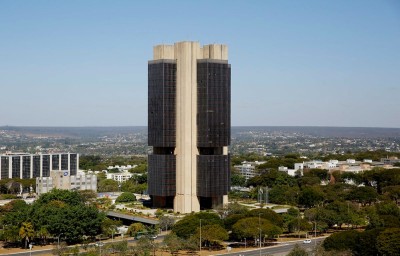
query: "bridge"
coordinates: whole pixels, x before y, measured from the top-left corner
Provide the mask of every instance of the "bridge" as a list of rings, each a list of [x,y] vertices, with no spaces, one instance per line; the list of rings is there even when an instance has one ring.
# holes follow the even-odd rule
[[[147,225],[155,225],[159,224],[159,221],[157,220],[150,219],[137,216],[130,215],[126,214],[119,213],[111,211],[107,211],[107,216],[113,218],[117,218],[123,221],[132,222],[140,222]]]

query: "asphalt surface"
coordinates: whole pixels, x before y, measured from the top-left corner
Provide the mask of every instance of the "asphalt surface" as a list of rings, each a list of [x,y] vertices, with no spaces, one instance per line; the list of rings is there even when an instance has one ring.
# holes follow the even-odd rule
[[[228,252],[223,254],[217,254],[217,256],[240,256],[238,255],[245,256],[258,256],[263,255],[261,256],[270,255],[285,255],[287,254],[294,248],[295,244],[299,244],[301,247],[306,249],[307,251],[311,251],[316,245],[316,244],[320,243],[327,237],[320,237],[322,238],[313,239],[311,243],[309,244],[305,244],[304,245],[302,241],[283,243],[270,247],[266,247],[259,249],[255,249],[248,250],[244,249],[244,250],[240,252],[236,252],[232,253]]]
[[[254,249],[242,249],[244,251],[231,253],[229,252],[222,254],[216,254],[216,256],[250,256],[281,255],[285,255],[289,253],[297,243],[298,244],[309,251],[313,249],[316,245],[325,239],[327,237],[320,237],[322,238],[313,239],[310,244],[305,244],[301,241],[282,243],[274,246],[261,248],[261,250],[253,248]],[[29,250],[23,252],[8,254],[0,254],[1,255],[21,256],[40,255],[46,255],[51,254],[53,249],[45,249],[47,250],[33,251],[29,252]],[[134,242],[134,238],[127,239],[128,243]],[[163,239],[163,236],[158,236],[156,240],[159,240]],[[111,241],[103,242],[104,243],[111,243]]]

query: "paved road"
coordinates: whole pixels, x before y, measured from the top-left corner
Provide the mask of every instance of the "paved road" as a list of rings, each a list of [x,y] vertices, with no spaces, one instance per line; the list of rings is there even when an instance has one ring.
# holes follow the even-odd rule
[[[218,256],[237,256],[241,255],[246,256],[256,256],[263,255],[261,256],[270,255],[285,255],[289,253],[293,248],[296,244],[298,244],[309,251],[313,249],[317,242],[318,243],[319,243],[325,239],[327,237],[320,237],[322,238],[313,239],[311,244],[303,244],[302,241],[298,242],[292,242],[271,247],[262,248],[261,250],[257,249],[253,249],[250,251],[245,251],[232,253],[218,254]]]
[[[15,253],[0,254],[1,255],[20,256],[40,255],[51,255],[53,249],[45,249],[43,250],[35,250],[37,251],[32,250],[31,253],[29,250],[25,250],[21,252]],[[154,240],[159,240],[161,241],[164,237],[166,235],[160,235]],[[133,243],[135,242],[134,238],[129,238],[125,240],[129,241],[127,242],[129,243]],[[113,242],[111,241],[101,241],[106,244]],[[115,242],[119,242],[123,240],[115,240]],[[94,246],[94,242],[90,245]],[[71,248],[73,247],[75,246],[71,246]]]
[[[247,256],[258,256],[263,255],[261,256],[270,255],[285,255],[289,253],[293,248],[296,243],[301,245],[301,247],[311,250],[316,244],[324,240],[326,237],[321,238],[313,239],[311,244],[303,244],[302,241],[298,242],[292,242],[271,247],[266,247],[261,249],[261,255],[259,249],[254,249],[250,250],[246,249],[246,251],[231,253],[219,254],[216,256],[240,256],[238,255]],[[0,254],[1,255],[21,256],[40,255],[49,255],[52,253],[52,249],[45,250],[37,251],[32,251],[30,255],[29,249],[24,252],[9,254]],[[134,242],[134,238],[126,239],[130,243]],[[160,240],[163,239],[163,236],[159,236],[156,240]],[[103,243],[111,243],[109,241]]]

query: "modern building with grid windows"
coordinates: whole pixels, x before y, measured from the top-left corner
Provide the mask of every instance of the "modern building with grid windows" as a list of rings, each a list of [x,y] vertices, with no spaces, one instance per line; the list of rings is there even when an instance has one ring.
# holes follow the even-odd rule
[[[156,45],[153,50],[153,59],[148,64],[148,144],[153,147],[153,152],[148,157],[148,192],[152,199],[153,205],[157,207],[173,207],[175,212],[186,213],[197,212],[201,209],[208,208],[227,203],[230,184],[230,157],[228,153],[231,131],[231,67],[228,61],[228,49],[226,45],[215,44],[200,46],[199,42],[179,42],[172,45]]]
[[[72,175],[76,175],[79,165],[79,155],[75,153],[44,154],[11,153],[0,155],[0,179],[7,179],[14,178],[27,179],[39,177],[50,177],[50,171],[61,170],[68,170]]]

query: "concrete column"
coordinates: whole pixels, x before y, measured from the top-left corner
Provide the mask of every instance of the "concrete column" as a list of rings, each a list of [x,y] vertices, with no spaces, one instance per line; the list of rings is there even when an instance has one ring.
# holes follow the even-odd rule
[[[12,164],[13,160],[12,156],[8,156],[9,158],[9,177],[7,178],[12,178]]]
[[[30,178],[33,178],[33,155],[30,155]]]
[[[197,110],[197,60],[200,53],[200,45],[196,42],[179,42],[174,45],[175,58],[177,61],[177,75],[176,79],[177,87],[177,91],[176,142],[176,195],[174,199],[174,211],[184,213],[196,212],[200,210],[200,204],[196,194],[197,182],[197,162],[196,157],[198,153],[197,148],[196,118]]]
[[[23,156],[20,156],[20,179],[23,179]]]

